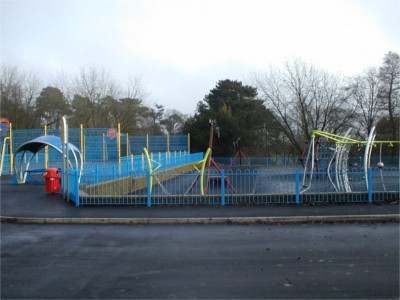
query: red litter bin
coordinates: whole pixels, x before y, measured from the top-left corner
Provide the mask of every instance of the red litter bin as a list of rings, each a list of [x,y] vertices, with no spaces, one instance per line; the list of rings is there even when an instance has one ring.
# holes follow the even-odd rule
[[[47,168],[46,171],[44,175],[46,184],[46,192],[53,193],[59,192],[60,190],[60,182],[61,176],[57,168]]]

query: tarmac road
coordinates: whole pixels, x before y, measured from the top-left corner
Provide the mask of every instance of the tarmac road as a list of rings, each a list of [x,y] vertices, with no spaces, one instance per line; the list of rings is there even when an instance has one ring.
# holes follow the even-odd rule
[[[130,225],[30,225],[2,223],[1,228],[1,299],[89,299],[182,298],[274,298],[297,299],[301,298],[336,299],[399,299],[399,223],[357,224],[300,224],[278,225],[148,225],[144,226]]]

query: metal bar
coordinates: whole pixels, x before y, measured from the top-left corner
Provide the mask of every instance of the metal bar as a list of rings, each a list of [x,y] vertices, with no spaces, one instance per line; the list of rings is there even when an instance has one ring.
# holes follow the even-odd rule
[[[225,171],[223,168],[221,171],[221,205],[224,206],[225,206]]]
[[[151,205],[151,187],[152,183],[151,176],[152,176],[150,170],[147,173],[147,206],[150,207]]]
[[[300,202],[300,180],[299,171],[300,170],[296,169],[295,174],[295,181],[296,179],[295,188],[295,200],[296,204],[299,204]]]
[[[368,202],[371,203],[372,203],[372,193],[373,189],[372,184],[373,186],[372,181],[372,168],[368,168],[368,183],[369,181],[368,190]]]

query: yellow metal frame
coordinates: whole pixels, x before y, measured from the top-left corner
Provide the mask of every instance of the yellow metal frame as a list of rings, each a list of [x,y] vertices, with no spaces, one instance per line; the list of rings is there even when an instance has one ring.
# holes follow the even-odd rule
[[[204,176],[207,160],[208,162],[208,158],[211,152],[211,150],[212,149],[208,148],[203,159],[204,160],[202,160],[198,162],[194,165],[193,166],[200,174],[200,190],[202,197],[204,194]],[[199,170],[196,166],[197,164],[201,164],[201,168]]]
[[[0,168],[0,176],[1,176],[3,168],[4,160],[5,151],[7,142],[9,139],[10,141],[10,137],[5,137],[3,141],[1,157]]]
[[[367,144],[367,141],[365,141],[357,140],[342,136],[319,130],[314,130],[312,134],[312,138],[314,138],[318,135],[319,136],[325,137],[340,144]],[[400,141],[375,141],[377,140],[373,141],[373,144],[389,144],[389,146],[398,143],[400,143]]]
[[[161,164],[158,162],[154,160],[150,159],[150,157],[147,148],[144,148],[143,150],[145,154],[147,160],[149,171],[151,176],[150,177],[150,191],[152,190],[153,182],[153,173],[161,167]],[[156,163],[158,166],[154,169],[153,170],[152,162]]]
[[[0,176],[1,176],[3,168],[4,162],[4,158],[7,141],[9,141],[10,160],[10,173],[13,174],[13,167],[14,161],[12,145],[12,123],[9,123],[9,136],[4,138],[2,146],[1,160],[0,163]]]

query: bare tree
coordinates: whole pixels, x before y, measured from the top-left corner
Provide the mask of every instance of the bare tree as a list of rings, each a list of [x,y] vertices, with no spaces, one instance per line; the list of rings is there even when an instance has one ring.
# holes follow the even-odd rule
[[[40,90],[40,85],[41,83],[37,75],[31,72],[20,72],[16,66],[2,66],[1,71],[0,87],[1,91],[1,113],[3,117],[7,117],[13,124],[14,128],[23,129],[36,128],[38,125],[38,120],[35,113],[35,102]]]
[[[277,123],[281,130],[299,154],[301,153],[304,142],[311,139],[311,134],[314,129],[329,131],[333,133],[339,133],[350,125],[355,112],[355,107],[350,100],[350,95],[344,88],[344,79],[342,78],[317,69],[299,60],[290,63],[286,63],[285,68],[282,70],[271,67],[267,71],[252,75],[252,83],[257,87],[261,97],[264,99],[266,107],[272,111]]]
[[[369,133],[372,128],[378,121],[382,114],[382,110],[379,104],[379,82],[377,68],[370,68],[363,73],[365,74],[355,77],[352,81],[348,89],[351,93],[352,97],[356,103],[357,107],[357,113],[356,122],[358,125],[356,128],[360,137],[365,138]]]
[[[144,100],[148,95],[148,93],[146,90],[142,75],[139,75],[139,76],[132,77],[134,76],[129,76],[127,86],[126,84],[126,89],[124,93],[124,97],[127,98]]]
[[[146,97],[147,93],[141,76],[134,77],[129,76],[127,83],[123,86],[109,74],[105,69],[101,69],[93,67],[82,67],[77,75],[69,75],[62,71],[56,74],[54,81],[55,85],[60,89],[71,104],[73,112],[73,116],[71,120],[71,126],[79,126],[82,122],[85,126],[92,127],[116,127],[117,123],[121,123],[122,128],[127,132],[136,131],[137,128],[142,127],[138,123],[140,119],[137,114],[140,113],[144,116],[144,110],[141,108],[143,99]]]
[[[167,110],[164,115],[164,117],[160,122],[160,124],[164,126],[166,131],[171,135],[174,135],[180,133],[186,118],[183,114],[178,111],[178,110],[173,109],[171,110]]]
[[[391,136],[391,140],[398,140],[399,136],[399,132],[400,90],[400,58],[399,54],[393,52],[389,52],[384,58],[383,65],[379,69],[379,73],[380,87],[379,96],[381,103],[387,114],[388,124],[390,126]]]
[[[72,83],[74,93],[88,100],[88,105],[87,109],[89,114],[89,117],[87,126],[92,127],[103,127],[107,126],[103,118],[104,114],[101,113],[102,105],[106,102],[102,101],[110,97],[117,99],[121,96],[121,89],[116,81],[111,78],[110,74],[103,69],[100,70],[94,67],[88,68],[82,67],[78,75],[73,78]],[[110,109],[108,104],[105,109]]]

